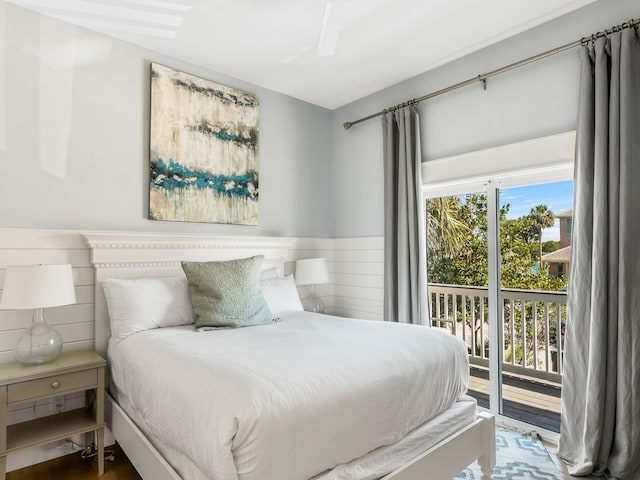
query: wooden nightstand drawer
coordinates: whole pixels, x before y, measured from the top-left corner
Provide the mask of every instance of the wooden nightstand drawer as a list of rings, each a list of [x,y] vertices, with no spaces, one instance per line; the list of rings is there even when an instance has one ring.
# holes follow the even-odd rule
[[[10,404],[52,395],[91,388],[95,388],[97,381],[97,369],[91,369],[72,373],[64,374],[12,384],[8,386],[7,397],[7,402]]]

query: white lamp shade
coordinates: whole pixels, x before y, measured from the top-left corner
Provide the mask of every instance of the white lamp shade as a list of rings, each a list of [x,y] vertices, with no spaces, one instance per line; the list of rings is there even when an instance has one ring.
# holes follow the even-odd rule
[[[325,284],[330,282],[330,278],[326,258],[313,258],[309,259],[296,260],[295,281],[298,286]]]
[[[7,267],[2,296],[0,300],[0,307],[8,309],[35,309],[72,304],[76,302],[72,270],[71,265],[45,265],[11,266]]]

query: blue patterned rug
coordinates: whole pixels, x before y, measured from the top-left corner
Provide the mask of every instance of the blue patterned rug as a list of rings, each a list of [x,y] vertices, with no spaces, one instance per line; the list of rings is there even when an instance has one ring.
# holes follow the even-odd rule
[[[496,429],[496,466],[494,470],[493,480],[563,480],[564,476],[553,461],[546,449],[537,437],[517,433],[512,431]],[[454,480],[481,480],[480,468],[476,462],[456,476]]]

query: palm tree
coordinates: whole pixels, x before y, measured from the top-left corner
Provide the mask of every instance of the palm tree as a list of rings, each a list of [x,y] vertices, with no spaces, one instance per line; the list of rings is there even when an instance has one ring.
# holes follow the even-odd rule
[[[542,230],[554,226],[555,214],[545,205],[537,205],[531,209],[530,213],[528,216],[531,222],[533,230],[534,231],[539,243],[539,263],[540,271],[542,268]]]
[[[470,230],[467,224],[460,220],[460,197],[456,196],[442,197],[432,198],[427,201],[427,246],[429,251],[446,257],[456,255],[465,244],[466,236]]]

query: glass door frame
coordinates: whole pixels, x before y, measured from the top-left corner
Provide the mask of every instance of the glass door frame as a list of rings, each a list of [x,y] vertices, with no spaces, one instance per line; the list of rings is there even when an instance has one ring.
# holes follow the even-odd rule
[[[503,350],[501,347],[502,343],[503,327],[502,322],[497,320],[502,318],[502,309],[500,267],[501,263],[500,253],[499,208],[499,186],[490,180],[486,186],[487,202],[488,282],[489,343],[489,371],[490,393],[489,398],[490,406],[489,411],[498,417],[503,414],[502,378]]]

